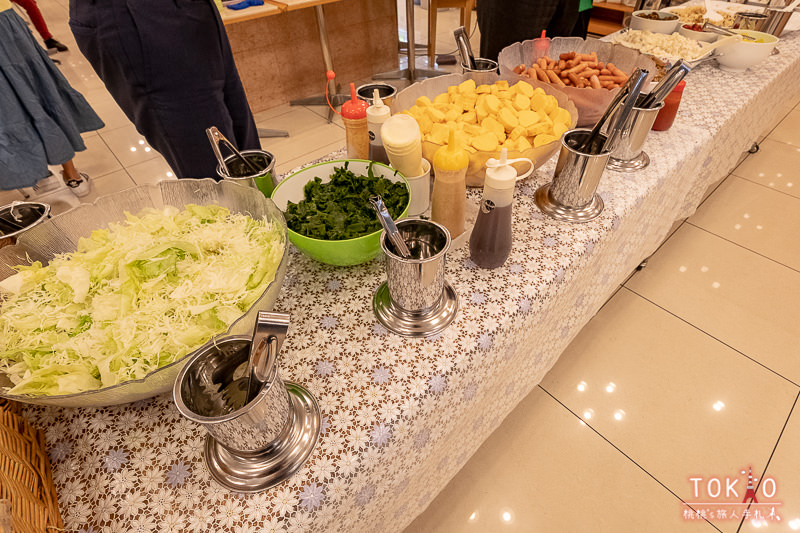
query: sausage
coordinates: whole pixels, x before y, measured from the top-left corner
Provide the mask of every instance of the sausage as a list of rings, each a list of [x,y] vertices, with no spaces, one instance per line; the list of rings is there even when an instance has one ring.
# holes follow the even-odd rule
[[[598,76],[594,75],[589,78],[589,80],[592,88],[596,89],[600,89],[601,85]]]
[[[549,78],[551,82],[561,86],[565,86],[564,82],[563,82],[555,72],[551,70],[547,70],[546,73]]]

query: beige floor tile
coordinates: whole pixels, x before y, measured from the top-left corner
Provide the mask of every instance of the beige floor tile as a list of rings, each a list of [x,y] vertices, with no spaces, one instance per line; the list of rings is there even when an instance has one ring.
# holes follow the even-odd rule
[[[95,178],[105,175],[118,170],[122,170],[122,165],[99,135],[85,138],[83,142],[87,145],[87,150],[77,153],[74,161],[79,171],[87,173],[90,177]]]
[[[795,170],[800,167],[800,147],[796,147],[780,142],[767,139],[761,143],[759,152],[751,155],[734,170],[733,174],[738,176],[796,197],[800,198],[800,180]]]
[[[176,179],[174,173],[163,157],[159,155],[158,157],[145,162],[127,167],[126,169],[132,180],[138,185],[156,183],[163,180]]]
[[[763,471],[798,391],[798,387],[653,304],[623,288],[616,294],[578,335],[540,385],[685,501],[693,501],[692,484],[687,481],[692,476],[712,476],[750,465],[759,472]],[[736,524],[717,524],[723,531],[735,531]],[[708,442],[725,442],[725,447],[708,447]],[[742,432],[742,420],[747,420],[748,431]]]
[[[689,224],[684,224],[658,251],[650,260],[647,268],[637,273],[626,283],[627,287],[730,346],[796,383],[800,383],[800,360],[797,356],[797,347],[800,343],[800,305],[800,273],[783,266]]]
[[[797,406],[789,419],[783,434],[762,480],[762,485],[756,493],[760,505],[758,507],[763,517],[749,519],[741,529],[742,532],[751,533],[758,531],[795,531],[800,530],[800,478],[797,474],[800,470],[800,457],[797,452],[800,447],[800,407]],[[772,508],[769,503],[782,503],[775,506],[780,521],[768,518]],[[768,481],[774,479],[774,484]]]
[[[21,191],[15,189],[6,191],[0,190],[0,206],[6,205],[14,201],[21,201],[25,199]]]
[[[124,127],[133,127],[131,122],[108,93],[104,87],[83,92],[84,96],[98,115],[103,120],[105,127],[99,131],[107,132]]]
[[[536,388],[508,417],[420,517],[404,533],[503,532],[646,532],[651,533],[710,532],[715,530],[707,523],[685,521],[682,517],[682,503],[674,496],[545,393]]]
[[[788,114],[786,118],[769,134],[768,138],[774,140],[800,147],[800,128],[797,127],[800,122],[800,109],[796,108]]]
[[[268,151],[276,157],[276,167],[281,166],[286,162],[301,159],[307,161],[314,159],[306,154],[314,153],[322,148],[337,142],[340,147],[344,146],[345,136],[344,129],[334,124],[325,124],[310,130],[306,131],[288,138],[280,139],[261,139],[262,148]]]
[[[90,203],[102,196],[116,193],[135,186],[134,182],[125,170],[119,170],[109,174],[93,179],[93,185],[92,192],[86,197],[80,199],[85,203]]]
[[[689,218],[688,222],[790,267],[800,272],[800,249],[797,245],[797,239],[800,232],[800,199],[788,195],[731,175],[699,209],[695,215]]]
[[[318,114],[303,106],[290,107],[287,112],[256,123],[258,127],[282,130],[289,132],[290,136],[289,140],[301,134],[326,125],[326,121]],[[287,140],[286,138],[275,138],[278,142]],[[274,139],[263,139],[264,142],[270,142]]]
[[[141,134],[139,134],[135,128],[132,124],[111,130],[98,132],[101,137],[124,167],[130,166],[159,157],[158,152],[149,145]]]

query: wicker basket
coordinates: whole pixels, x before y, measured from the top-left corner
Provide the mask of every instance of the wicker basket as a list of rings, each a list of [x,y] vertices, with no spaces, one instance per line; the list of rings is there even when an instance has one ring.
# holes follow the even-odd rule
[[[64,526],[58,507],[56,491],[52,481],[52,475],[43,432],[34,429],[19,415],[18,404],[0,399],[0,500],[9,500],[11,504],[11,516],[14,533],[35,533],[63,530]]]

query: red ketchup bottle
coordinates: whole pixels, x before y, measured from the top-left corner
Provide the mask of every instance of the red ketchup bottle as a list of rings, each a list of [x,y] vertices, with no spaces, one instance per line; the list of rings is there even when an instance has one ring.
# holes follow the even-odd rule
[[[663,108],[659,111],[651,129],[655,131],[664,131],[669,129],[672,125],[675,119],[686,83],[684,79],[665,98]]]
[[[356,91],[354,83],[350,83],[351,100],[344,103],[341,109],[341,115],[345,126],[347,155],[349,159],[369,159],[369,134],[367,116],[367,102],[358,99],[356,95]]]

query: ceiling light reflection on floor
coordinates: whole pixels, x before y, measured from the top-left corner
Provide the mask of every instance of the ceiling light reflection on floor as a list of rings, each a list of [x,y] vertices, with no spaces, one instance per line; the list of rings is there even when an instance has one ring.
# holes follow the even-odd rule
[[[468,521],[473,522],[477,521],[479,515],[478,511],[475,511],[469,516]]]
[[[581,392],[585,391],[587,386],[586,382],[585,381],[581,381],[577,386],[577,390]]]
[[[614,414],[614,418],[618,421],[622,420],[624,418],[625,412],[624,410],[620,409],[618,409]]]
[[[792,520],[789,523],[790,528],[794,530],[800,530],[800,518],[796,518]]]
[[[721,411],[725,406],[724,402],[720,401],[718,401],[713,404],[713,406],[714,410],[719,411]]]
[[[502,508],[500,513],[500,517],[502,522],[506,524],[514,524],[514,515],[513,511],[509,508]]]
[[[606,391],[610,393],[614,392],[614,391],[616,387],[615,383],[611,382],[609,382],[609,383],[606,387]]]

